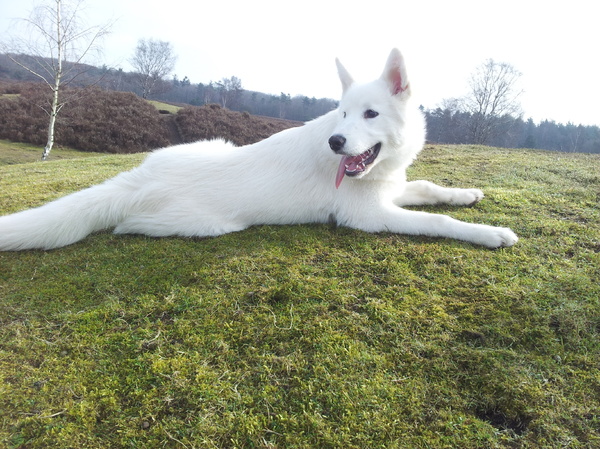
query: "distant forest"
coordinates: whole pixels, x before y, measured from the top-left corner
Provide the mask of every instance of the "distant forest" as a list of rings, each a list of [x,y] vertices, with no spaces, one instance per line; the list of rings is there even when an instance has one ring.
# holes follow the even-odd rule
[[[218,104],[227,109],[251,114],[295,121],[307,121],[322,115],[336,108],[339,102],[332,99],[319,99],[300,95],[293,97],[286,93],[275,95],[245,90],[241,80],[235,77],[204,83],[193,83],[186,77],[180,79],[175,76],[171,79],[164,80],[152,99],[180,105],[200,106],[210,104]],[[495,119],[494,130],[486,145],[510,148],[525,148],[572,152],[600,153],[600,128],[596,126],[586,126],[569,123],[563,124],[547,120],[537,123],[532,120],[519,117],[504,116]],[[428,130],[427,137],[429,142],[453,144],[467,144],[474,143],[470,136],[470,123],[473,118],[471,114],[447,108],[428,109],[421,107],[427,119]],[[84,75],[77,80],[80,86],[93,84],[106,90],[126,92],[131,92],[141,96],[141,90],[135,73],[104,67],[85,66]],[[0,55],[0,79],[19,81],[39,81],[31,75],[12,63],[6,55]]]

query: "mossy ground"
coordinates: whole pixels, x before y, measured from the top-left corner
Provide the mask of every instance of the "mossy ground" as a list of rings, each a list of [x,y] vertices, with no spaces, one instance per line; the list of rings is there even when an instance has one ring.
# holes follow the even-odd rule
[[[592,448],[600,446],[600,212],[600,158],[596,156],[459,146],[428,146],[410,172],[410,179],[423,178],[448,186],[483,188],[487,198],[473,208],[427,208],[462,220],[512,227],[521,238],[515,247],[493,251],[451,240],[384,234],[375,235],[324,225],[258,227],[212,239],[151,238],[100,233],[60,250],[0,254],[0,445],[10,448],[545,448]],[[0,213],[30,207],[105,179],[140,162],[142,155],[129,155],[0,166]]]

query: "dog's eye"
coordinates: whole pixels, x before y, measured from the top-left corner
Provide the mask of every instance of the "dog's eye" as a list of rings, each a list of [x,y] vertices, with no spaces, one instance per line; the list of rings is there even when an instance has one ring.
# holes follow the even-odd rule
[[[343,118],[346,118],[346,112],[343,112]]]
[[[371,109],[369,109],[364,112],[364,118],[367,119],[371,119],[376,117],[380,114],[379,113]]]

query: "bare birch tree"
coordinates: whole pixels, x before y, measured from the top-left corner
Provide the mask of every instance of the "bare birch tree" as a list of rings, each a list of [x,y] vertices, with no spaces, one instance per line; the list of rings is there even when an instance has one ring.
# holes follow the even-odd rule
[[[138,80],[142,93],[144,100],[154,93],[157,87],[165,76],[172,72],[177,58],[170,43],[151,39],[139,39],[134,55],[131,59],[130,62],[138,74]]]
[[[80,20],[83,0],[45,0],[45,2],[34,8],[29,17],[22,20],[27,38],[13,38],[9,44],[3,45],[11,60],[46,84],[51,92],[51,98],[48,105],[40,105],[49,116],[47,140],[42,156],[42,161],[47,159],[54,143],[56,118],[69,99],[62,96],[62,89],[81,75],[81,63],[91,51],[96,50],[99,39],[108,33],[109,25],[85,27]]]

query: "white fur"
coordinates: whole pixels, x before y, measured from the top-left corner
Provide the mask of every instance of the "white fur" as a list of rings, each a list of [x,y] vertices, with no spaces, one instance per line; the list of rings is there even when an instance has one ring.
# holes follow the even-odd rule
[[[47,249],[68,245],[95,231],[113,227],[115,233],[138,233],[154,236],[215,236],[262,224],[289,224],[331,221],[333,216],[337,224],[371,232],[386,231],[407,234],[454,238],[493,248],[513,245],[518,239],[510,229],[460,222],[447,216],[407,210],[401,206],[445,203],[455,205],[471,205],[484,198],[481,190],[444,188],[425,181],[406,182],[405,171],[421,149],[424,141],[424,117],[410,102],[410,87],[403,58],[395,48],[391,53],[381,78],[367,84],[356,84],[345,68],[338,62],[338,70],[344,91],[339,108],[298,128],[288,129],[255,144],[237,148],[222,141],[204,141],[155,151],[138,167],[101,184],[65,197],[40,207],[0,218],[0,250]],[[336,173],[343,157],[359,155],[381,142],[379,156],[362,172],[351,178],[346,170],[338,190],[335,185]],[[343,136],[345,144],[334,152],[327,144],[331,136]],[[365,116],[367,110],[378,112],[376,117]]]

